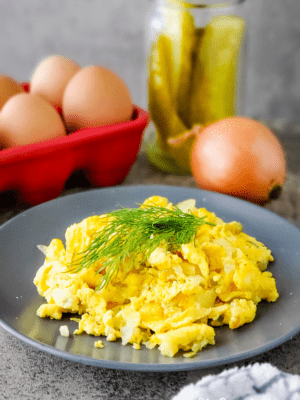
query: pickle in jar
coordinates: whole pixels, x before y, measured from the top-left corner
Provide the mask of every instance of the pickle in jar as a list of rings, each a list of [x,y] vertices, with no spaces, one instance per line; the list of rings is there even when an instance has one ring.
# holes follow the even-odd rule
[[[190,102],[190,122],[192,126],[196,124],[207,125],[224,118],[235,115],[237,73],[238,67],[238,59],[244,35],[245,27],[245,23],[243,19],[237,16],[231,15],[220,15],[212,18],[206,26],[203,34],[201,34],[197,47],[195,64],[193,69],[192,88],[192,92]]]
[[[166,36],[162,34],[153,45],[150,58],[149,59],[149,87],[148,91],[149,101],[149,109],[152,119],[155,124],[159,134],[159,142],[162,148],[166,150],[167,144],[167,138],[173,134],[175,136],[179,135],[187,129],[177,114],[174,105],[174,100],[172,96],[171,69],[171,65],[169,61],[172,56],[171,43],[170,39]]]
[[[180,149],[171,147],[167,142],[168,137],[176,137],[187,131],[189,127],[185,124],[183,117],[187,120],[189,113],[188,102],[191,80],[191,55],[194,45],[194,27],[193,18],[190,13],[176,9],[166,9],[164,16],[165,20],[163,33],[159,35],[152,47],[149,59],[149,81],[148,85],[149,107],[151,118],[157,129],[157,143],[150,144],[148,151],[149,159],[164,170],[170,170],[170,172],[185,173],[190,173],[189,155],[190,151],[191,143],[185,143]],[[164,157],[162,152],[169,154],[169,163]],[[176,168],[170,157],[174,159],[179,168]],[[163,165],[160,165],[160,156]],[[158,152],[159,146],[162,151]],[[156,159],[153,159],[154,152]]]
[[[171,55],[168,61],[171,68],[171,93],[176,111],[186,126],[189,127],[189,98],[191,94],[192,62],[192,56],[196,42],[196,30],[193,15],[188,11],[184,10],[179,6],[164,8],[164,23],[163,34],[170,40],[171,46]]]

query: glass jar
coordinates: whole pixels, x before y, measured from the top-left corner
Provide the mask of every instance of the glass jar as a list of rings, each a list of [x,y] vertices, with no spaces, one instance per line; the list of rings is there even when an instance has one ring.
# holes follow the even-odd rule
[[[194,137],[186,135],[189,139],[181,141],[179,145],[171,144],[167,139],[181,137],[198,125],[205,126],[229,116],[242,115],[244,111],[246,42],[247,44],[245,0],[224,1],[220,0],[190,1],[176,0],[156,0],[147,22],[148,82],[148,106],[152,122],[145,138],[144,147],[152,164],[165,171],[180,174],[190,174],[190,152]]]

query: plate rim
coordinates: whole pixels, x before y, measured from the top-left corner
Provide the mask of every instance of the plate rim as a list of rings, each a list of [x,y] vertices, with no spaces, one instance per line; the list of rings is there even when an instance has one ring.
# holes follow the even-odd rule
[[[271,350],[292,339],[297,334],[300,332],[300,325],[289,333],[282,337],[256,349],[238,355],[234,355],[213,360],[197,361],[193,363],[177,363],[171,364],[149,363],[133,363],[110,360],[102,360],[87,356],[82,356],[70,353],[66,351],[57,349],[54,347],[37,341],[19,332],[4,322],[0,318],[0,326],[7,332],[24,343],[33,347],[37,350],[50,355],[59,357],[66,360],[86,365],[108,369],[132,371],[133,372],[164,372],[189,371],[197,369],[202,370],[210,368],[222,366],[236,362],[246,360]]]

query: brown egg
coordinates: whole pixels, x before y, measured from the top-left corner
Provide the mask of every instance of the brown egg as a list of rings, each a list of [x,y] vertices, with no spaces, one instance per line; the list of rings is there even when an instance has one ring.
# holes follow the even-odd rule
[[[108,125],[127,121],[131,119],[133,111],[133,106],[130,93],[126,85],[117,74],[107,68],[99,66],[90,66],[82,69],[74,75],[68,84],[64,92],[62,110],[66,125],[71,130],[76,130],[84,128]]]
[[[14,96],[6,102],[0,114],[0,132],[1,140],[5,148],[40,142],[65,135],[66,131],[60,115],[50,103],[38,95],[26,93],[22,93]]]
[[[79,71],[81,67],[73,61],[66,57],[59,55],[55,55],[47,58],[40,62],[33,74],[30,87],[30,92],[34,94],[38,94],[42,96],[54,106],[58,108],[62,108],[62,99],[64,91],[68,83],[75,73]]]
[[[24,91],[23,87],[15,80],[12,77],[4,75],[0,75],[0,111],[6,102],[6,101],[13,96]]]

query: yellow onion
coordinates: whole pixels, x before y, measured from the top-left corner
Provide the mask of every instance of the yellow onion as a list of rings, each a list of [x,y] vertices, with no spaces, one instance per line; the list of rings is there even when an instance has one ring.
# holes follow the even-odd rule
[[[206,127],[196,127],[189,133],[185,133],[185,138],[181,138],[181,142],[191,135],[196,135],[191,152],[191,167],[194,178],[199,187],[203,189],[231,195],[260,204],[264,204],[270,200],[278,197],[286,178],[286,163],[284,151],[280,142],[273,132],[261,122],[245,117],[231,117],[220,120]]]

